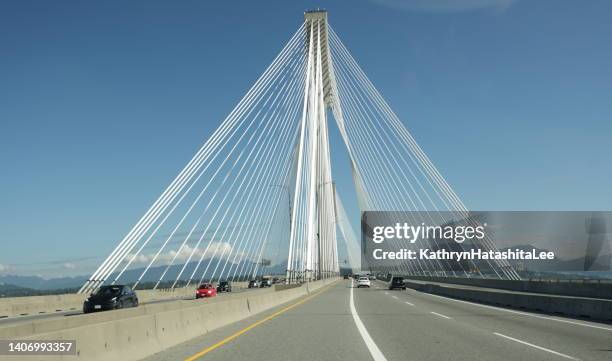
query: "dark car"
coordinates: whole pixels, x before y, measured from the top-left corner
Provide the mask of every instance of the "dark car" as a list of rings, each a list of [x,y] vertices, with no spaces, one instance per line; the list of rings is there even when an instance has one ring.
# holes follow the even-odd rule
[[[349,275],[347,274],[346,273],[343,277],[343,279],[349,279]]]
[[[265,278],[261,280],[260,285],[261,288],[267,287],[271,287],[272,285],[272,280],[269,278]]]
[[[260,282],[257,280],[250,280],[248,286],[248,288],[259,288],[260,286]]]
[[[397,288],[400,289],[405,290],[406,288],[403,277],[397,277],[397,276],[392,278],[390,283],[389,285],[389,289],[392,290]]]
[[[86,313],[97,311],[119,309],[127,307],[138,307],[138,298],[136,294],[129,286],[123,285],[109,285],[107,286],[103,286],[92,293],[89,297],[85,299],[83,306],[83,312]]]
[[[217,287],[217,291],[218,293],[227,292],[232,292],[232,290],[231,283],[227,281],[221,281]]]

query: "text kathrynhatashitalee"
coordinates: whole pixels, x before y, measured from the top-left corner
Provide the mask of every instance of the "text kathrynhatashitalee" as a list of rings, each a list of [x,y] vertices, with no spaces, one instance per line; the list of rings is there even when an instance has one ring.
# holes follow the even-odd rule
[[[413,260],[417,259],[432,260],[457,260],[455,261],[480,259],[481,260],[551,260],[555,258],[554,252],[549,251],[523,250],[517,248],[498,251],[499,250],[489,250],[475,249],[464,251],[449,251],[444,249],[434,250],[426,248],[418,250],[401,249],[397,251],[385,251],[377,248],[372,251],[373,258],[379,260]]]

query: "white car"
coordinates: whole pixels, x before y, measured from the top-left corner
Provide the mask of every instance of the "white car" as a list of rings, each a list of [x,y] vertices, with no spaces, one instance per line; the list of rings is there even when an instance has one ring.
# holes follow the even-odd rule
[[[369,277],[359,277],[358,281],[357,282],[357,286],[358,288],[363,287],[367,287],[369,288],[371,284],[369,279],[367,278]]]

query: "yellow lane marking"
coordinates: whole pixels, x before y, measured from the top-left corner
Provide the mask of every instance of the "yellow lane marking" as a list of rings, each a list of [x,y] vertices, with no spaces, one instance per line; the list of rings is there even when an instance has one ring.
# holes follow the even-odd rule
[[[226,338],[212,345],[185,359],[184,361],[193,361],[199,358],[233,340],[252,329],[282,314],[294,308],[319,295],[325,291],[331,286],[336,283],[334,282],[316,293],[306,297],[301,300],[282,309],[248,326]]]

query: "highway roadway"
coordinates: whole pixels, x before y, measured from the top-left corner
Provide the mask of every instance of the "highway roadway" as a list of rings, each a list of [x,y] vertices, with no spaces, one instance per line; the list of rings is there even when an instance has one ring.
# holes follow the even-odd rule
[[[472,361],[519,360],[612,360],[612,325],[505,309],[441,297],[412,290],[386,290],[383,282],[374,282],[372,289],[353,288],[350,280],[342,280],[314,294],[221,328],[147,358],[146,361],[195,360],[266,360],[273,361],[302,360],[312,361],[317,360],[413,360],[417,361],[466,360]]]
[[[72,317],[82,315],[84,314],[81,309],[76,310],[72,310],[26,315],[0,318],[0,327],[8,326],[40,320],[67,317]],[[195,300],[195,296],[189,296],[187,297],[152,300],[147,302],[141,302],[141,305],[150,304],[172,302],[179,300]],[[231,293],[238,293],[252,291],[252,289],[236,289]],[[221,293],[217,297],[223,297],[225,293]],[[103,311],[107,313],[112,311]]]

